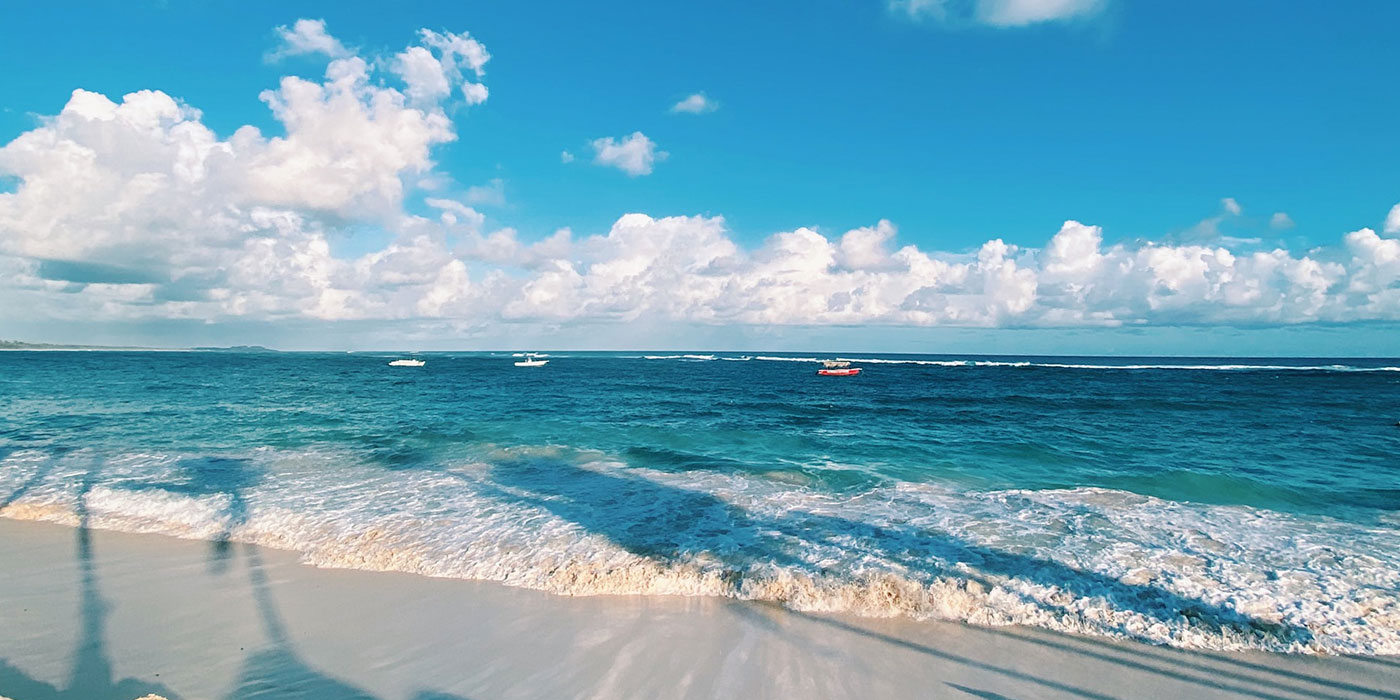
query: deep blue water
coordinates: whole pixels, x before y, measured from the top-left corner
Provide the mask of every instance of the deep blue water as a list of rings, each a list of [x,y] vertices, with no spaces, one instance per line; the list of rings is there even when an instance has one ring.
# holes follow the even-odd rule
[[[1028,363],[1032,366],[942,366],[864,363],[859,378],[816,378],[812,362],[649,360],[636,353],[564,355],[541,369],[514,368],[508,354],[425,354],[422,368],[386,368],[387,354],[282,354],[34,352],[0,354],[0,449],[168,449],[220,453],[265,446],[294,449],[333,443],[394,467],[474,454],[481,445],[558,445],[603,451],[630,465],[668,471],[792,472],[834,491],[865,489],[888,480],[948,482],[972,488],[1112,488],[1165,498],[1367,518],[1400,506],[1400,371],[1188,369],[1098,369],[1105,366],[1283,366],[1375,369],[1400,366],[1400,360],[877,356],[887,360]],[[1092,365],[1093,369],[1042,367],[1037,364]]]
[[[888,528],[916,526],[979,547],[1109,577],[1149,576],[1155,591],[1209,587],[1219,604],[1239,610],[1262,583],[1239,578],[1242,567],[1267,571],[1266,580],[1301,565],[1319,593],[1268,588],[1278,614],[1306,626],[1309,601],[1341,606],[1367,590],[1394,607],[1400,567],[1368,552],[1400,530],[1400,359],[1100,358],[855,355],[864,374],[848,378],[815,377],[815,362],[718,353],[713,360],[638,353],[557,353],[544,368],[517,368],[508,353],[423,353],[423,368],[388,367],[385,354],[152,352],[0,352],[0,503],[35,506],[20,517],[56,518],[78,498],[91,497],[110,527],[278,541],[324,563],[376,568],[374,554],[347,563],[342,541],[370,528],[404,527],[398,543],[420,563],[393,567],[568,590],[549,574],[563,561],[600,562],[608,575],[637,563],[755,572],[809,566],[843,584],[876,572],[934,588],[959,568],[944,550],[928,550],[929,567],[920,568],[918,535]],[[1338,635],[1353,650],[1400,649],[1400,630]],[[673,576],[631,592],[715,593],[704,578],[682,584]],[[1337,572],[1294,560],[1299,547],[1317,545],[1335,553]],[[1041,582],[1016,568],[1001,585],[1030,601]],[[743,557],[749,531],[755,543],[775,531],[784,538],[769,556]],[[992,606],[1003,620],[1052,625],[1024,610]],[[1174,557],[1206,557],[1203,571],[1174,564]],[[1376,622],[1357,612],[1343,622],[1374,630]],[[831,548],[815,564],[812,542]],[[1173,628],[1160,641],[1183,643]],[[1241,551],[1239,543],[1272,532]]]

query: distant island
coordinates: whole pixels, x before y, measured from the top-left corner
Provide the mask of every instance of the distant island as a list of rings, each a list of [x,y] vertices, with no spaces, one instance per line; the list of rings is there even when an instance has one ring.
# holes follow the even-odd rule
[[[154,348],[131,346],[104,346],[69,344],[37,343],[9,340],[0,340],[0,350],[150,350]]]
[[[257,345],[237,345],[239,346],[219,347],[195,347],[190,349],[195,351],[212,352],[247,353],[276,353],[280,351]]]
[[[206,352],[250,353],[275,353],[279,351],[261,346],[253,345],[244,345],[224,347],[161,348],[138,346],[112,346],[46,343],[37,343],[0,339],[0,350],[74,350],[97,351],[159,351],[186,350]]]

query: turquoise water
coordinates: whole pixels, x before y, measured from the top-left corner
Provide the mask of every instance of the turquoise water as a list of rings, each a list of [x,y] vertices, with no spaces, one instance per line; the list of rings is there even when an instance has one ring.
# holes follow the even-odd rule
[[[392,355],[92,352],[0,352],[0,505],[7,516],[70,522],[84,506],[99,527],[255,542],[301,551],[309,563],[499,581],[568,594],[658,593],[768,599],[803,609],[1024,624],[1188,646],[1400,654],[1400,360],[1131,359],[854,355],[861,377],[817,378],[813,357],[723,354],[562,353],[542,368],[516,368],[509,353],[424,353],[425,367],[388,367]]]

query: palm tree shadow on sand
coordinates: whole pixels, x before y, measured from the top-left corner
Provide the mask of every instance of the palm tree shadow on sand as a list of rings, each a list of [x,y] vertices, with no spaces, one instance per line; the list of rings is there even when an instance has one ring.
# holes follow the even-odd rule
[[[180,697],[161,684],[135,679],[114,680],[106,645],[105,624],[109,608],[99,593],[87,504],[87,497],[100,471],[96,464],[83,475],[76,503],[77,526],[76,537],[81,589],[79,641],[73,655],[72,670],[66,687],[61,688],[30,677],[0,658],[0,695],[21,700],[131,700],[150,694],[176,700]],[[267,642],[246,658],[232,692],[227,695],[232,700],[377,700],[375,696],[320,672],[302,660],[292,644],[275,603],[259,549],[248,545],[244,551],[250,586]],[[223,527],[209,547],[210,572],[224,575],[234,554],[231,540],[237,528],[246,522],[251,511],[245,491],[259,482],[261,475],[248,460],[217,457],[202,457],[179,461],[172,480],[128,485],[124,488],[140,491],[157,490],[198,498],[224,496],[226,516]],[[412,700],[467,700],[461,696],[420,690]]]
[[[173,700],[179,697],[161,684],[132,678],[115,679],[106,643],[106,622],[110,607],[101,596],[93,553],[87,498],[96,477],[96,466],[82,475],[75,507],[78,523],[75,531],[76,555],[79,571],[79,631],[77,644],[72,656],[72,667],[66,687],[61,688],[29,677],[4,660],[0,660],[0,693],[22,700],[129,700],[150,694],[155,694]]]
[[[266,642],[245,659],[233,689],[227,696],[231,700],[378,700],[370,693],[323,673],[304,661],[291,642],[286,626],[274,599],[265,564],[257,546],[246,545],[242,548],[252,594]],[[225,502],[226,517],[222,528],[211,543],[209,557],[211,572],[224,575],[234,554],[231,541],[238,528],[247,523],[252,511],[246,491],[259,483],[263,476],[249,460],[223,457],[200,457],[182,460],[178,463],[175,478],[169,481],[144,483],[133,487],[138,490],[160,490],[196,498],[221,497]],[[429,696],[420,693],[417,698],[430,697],[442,700],[466,700],[460,697],[440,693]]]
[[[318,671],[302,660],[290,642],[279,612],[275,605],[260,554],[254,546],[247,546],[244,550],[252,591],[266,639],[264,646],[250,654],[245,660],[234,689],[227,697],[231,700],[253,699],[300,700],[376,700],[370,694]]]
[[[848,572],[830,570],[794,554],[808,547],[859,547],[895,565],[928,571],[932,561],[945,562],[934,574],[956,566],[956,576],[990,587],[1010,576],[1080,596],[1101,596],[1118,609],[1234,638],[1291,642],[1306,646],[1314,637],[1307,628],[1258,620],[1236,610],[1149,585],[1133,584],[1050,560],[971,544],[941,531],[903,527],[883,527],[822,514],[793,510],[780,517],[761,516],[709,494],[668,485],[623,471],[603,472],[558,457],[537,456],[492,461],[489,482],[472,481],[472,487],[501,502],[528,504],[603,537],[631,553],[664,564],[719,558],[728,573],[726,580],[737,592],[747,576],[769,574],[774,564],[814,577]],[[1367,683],[1338,680],[1253,663],[1243,658],[1192,651],[1119,644],[1103,638],[1041,634],[1037,628],[982,628],[1027,643],[1052,647],[1079,656],[1207,689],[1267,700],[1288,700],[1279,691],[1329,699],[1347,695],[1400,700],[1400,695]],[[1110,696],[1062,683],[988,659],[973,658],[885,634],[831,616],[810,614],[779,607],[778,602],[732,605],[736,613],[761,623],[757,611],[769,609],[916,652],[1053,691],[1094,700],[1106,700]],[[1056,614],[1079,616],[1066,605],[1026,598],[1026,602]],[[1152,643],[1123,627],[1101,624],[1101,631]],[[462,478],[453,471],[425,465],[418,467]],[[1395,663],[1373,657],[1357,657],[1367,663]],[[960,693],[990,692],[958,687]]]

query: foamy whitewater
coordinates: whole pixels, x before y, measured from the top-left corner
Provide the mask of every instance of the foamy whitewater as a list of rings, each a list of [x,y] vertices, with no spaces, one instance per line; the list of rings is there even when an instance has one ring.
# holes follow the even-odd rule
[[[1400,653],[1400,364],[1381,360],[1204,360],[852,356],[866,372],[853,378],[816,377],[816,356],[742,355],[738,353],[554,354],[546,368],[514,368],[511,354],[422,354],[423,368],[387,367],[388,354],[0,353],[0,515],[136,532],[255,543],[301,552],[308,564],[494,581],[564,594],[679,594],[770,600],[802,610],[1026,625],[1197,648],[1378,654]]]

